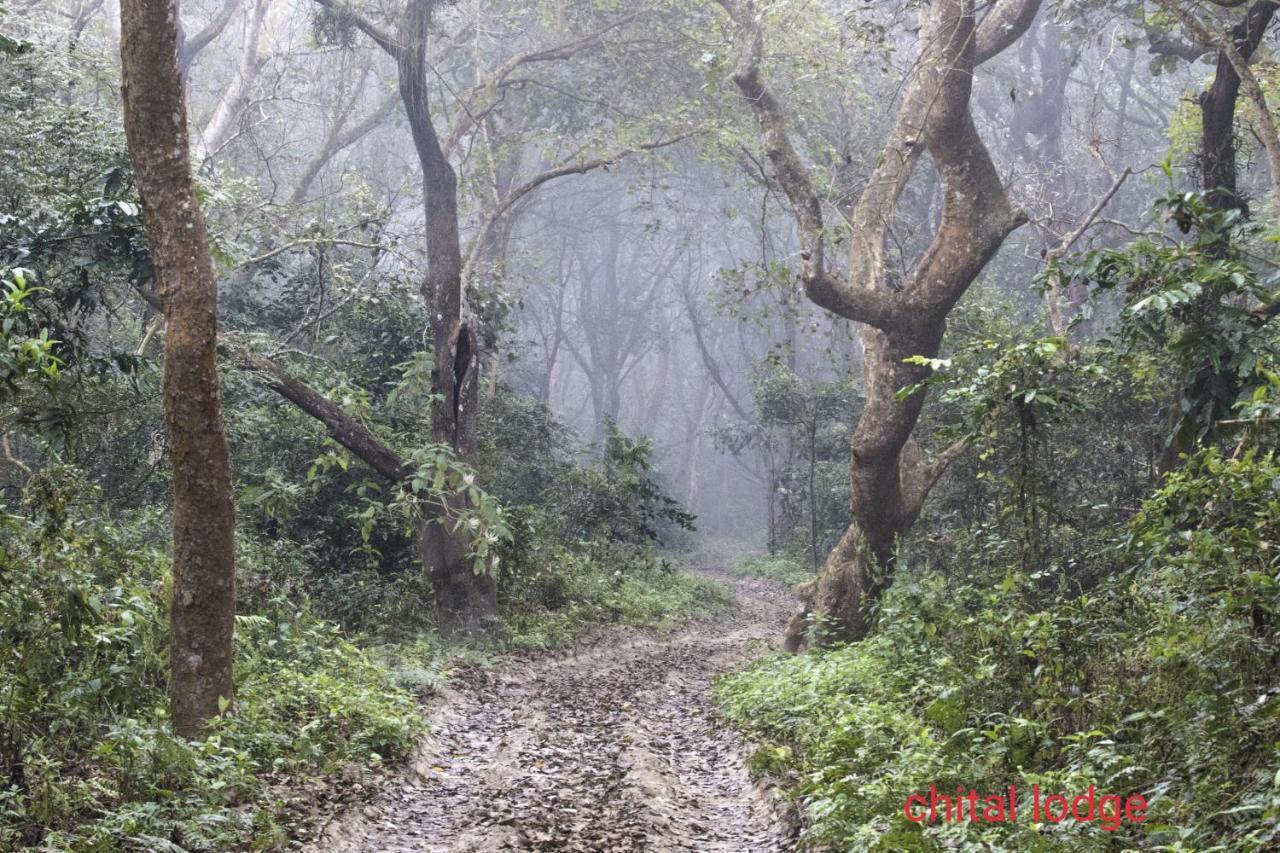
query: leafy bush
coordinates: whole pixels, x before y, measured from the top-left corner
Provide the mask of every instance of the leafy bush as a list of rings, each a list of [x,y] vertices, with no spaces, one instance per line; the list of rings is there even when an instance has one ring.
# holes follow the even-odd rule
[[[728,717],[762,745],[756,762],[792,778],[810,821],[805,840],[841,849],[880,850],[967,848],[1018,850],[1202,849],[1263,850],[1280,843],[1280,693],[1274,678],[1280,655],[1280,575],[1274,543],[1280,541],[1280,468],[1274,453],[1245,453],[1233,460],[1206,450],[1145,503],[1118,555],[1127,567],[1081,596],[1065,582],[1049,603],[1038,605],[1037,583],[1015,563],[1007,567],[985,559],[980,542],[955,560],[971,570],[946,577],[933,571],[899,582],[884,601],[878,633],[862,643],[806,656],[769,660],[719,683],[718,697]],[[1106,834],[1094,824],[912,824],[901,813],[907,795],[936,786],[1001,792],[1010,784],[1059,791],[1141,792],[1150,803],[1148,821]]]
[[[815,575],[811,567],[799,561],[783,556],[761,556],[737,560],[730,564],[731,570],[740,574],[772,580],[790,586],[795,586],[811,580]]]
[[[147,542],[154,518],[125,523],[94,517],[94,494],[70,471],[54,468],[42,473],[28,489],[24,516],[6,516],[0,531],[0,748],[0,846],[103,851],[195,849],[278,841],[282,830],[265,801],[276,774],[308,775],[407,755],[422,724],[415,699],[390,685],[388,674],[338,635],[335,628],[277,600],[269,610],[237,619],[236,705],[199,740],[189,742],[175,736],[168,725],[164,690],[167,670],[167,561],[163,550]]]
[[[602,540],[642,545],[661,542],[664,537],[680,530],[693,530],[694,517],[683,510],[676,501],[665,493],[652,461],[652,443],[647,439],[637,441],[629,438],[613,424],[609,423],[603,455],[598,465],[571,467],[555,491],[550,490],[543,496],[555,507],[561,527],[567,535],[582,541]]]
[[[680,572],[644,547],[600,543],[584,551],[557,548],[545,555],[536,568],[518,577],[507,593],[509,599],[504,620],[508,641],[516,647],[549,648],[566,644],[576,635],[592,625],[613,624],[661,630],[701,615],[711,615],[724,609],[732,602],[731,594],[719,583]]]

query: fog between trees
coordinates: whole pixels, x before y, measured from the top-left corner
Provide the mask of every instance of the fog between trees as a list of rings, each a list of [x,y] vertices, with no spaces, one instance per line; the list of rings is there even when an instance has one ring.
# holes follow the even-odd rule
[[[198,737],[233,705],[234,619],[304,609],[322,628],[365,639],[534,637],[539,646],[600,621],[661,622],[715,594],[687,577],[645,616],[629,612],[605,578],[636,577],[628,603],[667,585],[663,558],[719,563],[765,552],[804,584],[784,638],[790,652],[869,638],[896,579],[964,574],[955,554],[995,555],[1039,594],[1082,595],[1120,575],[1109,554],[1155,493],[1207,459],[1252,460],[1274,441],[1274,207],[1280,176],[1271,0],[939,0],[898,2],[383,0],[84,0],[73,4],[18,0],[0,15],[6,110],[0,267],[7,283],[3,486],[26,549],[44,541],[127,543],[149,552],[120,570],[152,606],[147,689],[170,691],[169,721],[180,736]],[[50,704],[32,693],[4,757],[13,789],[29,796],[30,735]],[[36,563],[20,613],[53,607]],[[66,678],[59,650],[17,683]],[[87,615],[49,617],[51,625],[115,618],[94,591]],[[1275,640],[1270,606],[1250,600],[1252,631]],[[43,824],[27,815],[19,836],[36,841],[74,809]],[[80,587],[114,586],[82,560]],[[67,532],[96,518],[129,531]]]

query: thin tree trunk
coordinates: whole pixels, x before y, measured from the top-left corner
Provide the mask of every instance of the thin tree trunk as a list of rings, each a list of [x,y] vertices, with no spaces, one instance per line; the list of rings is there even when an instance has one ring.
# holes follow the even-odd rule
[[[479,338],[462,317],[462,257],[458,219],[457,177],[442,148],[435,127],[429,100],[426,51],[434,0],[409,0],[400,36],[397,58],[400,92],[423,173],[428,269],[423,295],[430,307],[434,352],[432,426],[434,440],[451,446],[464,462],[474,450],[478,409],[479,371]],[[430,576],[445,633],[473,633],[482,629],[496,608],[496,588],[492,576],[474,571],[467,557],[466,532],[448,530],[442,520],[426,519],[421,540],[423,563]]]
[[[809,424],[809,508],[809,516],[811,563],[813,570],[818,569],[818,546],[816,508],[816,441],[817,421],[816,416]]]
[[[1236,108],[1243,85],[1255,101],[1261,100],[1264,108],[1260,112],[1261,123],[1269,128],[1271,143],[1266,147],[1272,160],[1273,182],[1280,179],[1275,125],[1269,121],[1269,110],[1246,64],[1254,55],[1280,5],[1276,0],[1257,0],[1249,8],[1244,18],[1229,34],[1229,44],[1220,44],[1214,81],[1200,97],[1202,133],[1200,158],[1201,186],[1210,207],[1219,210],[1238,210],[1246,216],[1250,213],[1247,202],[1239,192],[1236,151],[1237,141],[1235,118]],[[1158,467],[1161,472],[1169,472],[1180,466],[1182,456],[1193,452],[1213,431],[1202,437],[1199,423],[1176,402],[1169,407],[1169,417],[1173,424],[1172,435],[1159,456]],[[1239,382],[1234,375],[1222,375],[1212,366],[1205,365],[1194,371],[1187,381],[1188,394],[1216,380],[1235,386]],[[1197,30],[1195,35],[1209,44],[1214,44],[1213,34]],[[1200,30],[1193,17],[1185,16],[1184,21],[1194,29]],[[1212,249],[1224,255],[1229,247],[1224,244]],[[1245,71],[1249,80],[1242,80],[1241,70]]]
[[[228,448],[222,418],[216,359],[217,316],[216,289],[205,225],[195,194],[190,167],[186,103],[177,58],[177,3],[173,0],[123,0],[121,7],[124,122],[166,323],[163,391],[172,458],[174,489],[173,523],[174,549],[171,617],[171,675],[169,693],[173,726],[180,735],[195,736],[232,696],[232,642],[235,596],[234,547],[234,512]]]

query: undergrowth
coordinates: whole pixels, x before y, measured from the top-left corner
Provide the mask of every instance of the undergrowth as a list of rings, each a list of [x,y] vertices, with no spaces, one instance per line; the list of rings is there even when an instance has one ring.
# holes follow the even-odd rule
[[[0,747],[0,849],[112,851],[204,850],[234,846],[271,847],[289,836],[295,817],[273,808],[272,782],[287,776],[296,780],[379,764],[406,756],[424,727],[415,697],[391,684],[389,673],[326,624],[295,603],[278,599],[269,609],[237,619],[234,703],[200,740],[188,741],[173,735],[166,712],[168,562],[163,550],[147,544],[140,531],[151,525],[102,520],[72,498],[90,498],[54,469],[29,486],[25,516],[6,516],[0,529]]]
[[[566,645],[588,628],[601,625],[616,625],[665,631],[692,619],[722,612],[733,603],[732,593],[722,584],[679,571],[667,561],[642,548],[606,545],[577,553],[561,549],[535,571],[522,578],[509,597],[503,621],[506,643],[519,649],[549,649]]]
[[[841,850],[1266,850],[1280,847],[1280,698],[1274,675],[1280,658],[1280,601],[1275,544],[1280,541],[1280,465],[1271,453],[1228,460],[1209,450],[1194,459],[1146,502],[1115,552],[1121,568],[1087,591],[986,559],[980,537],[955,560],[967,570],[902,577],[883,600],[876,633],[860,643],[807,655],[769,659],[718,683],[717,698],[729,719],[760,745],[755,764],[789,781],[807,816],[806,843]],[[935,785],[942,791],[1003,792],[1010,784],[1075,795],[1089,788],[1125,796],[1138,791],[1150,804],[1147,820],[1106,833],[1095,823],[1032,824],[1025,801],[1017,824],[912,824],[903,813],[905,798]]]
[[[285,805],[280,786],[341,778],[405,758],[426,726],[419,699],[438,691],[457,666],[492,664],[505,650],[563,646],[591,625],[624,625],[660,630],[727,607],[732,598],[720,584],[681,573],[644,546],[602,544],[549,551],[504,585],[502,633],[484,645],[443,643],[429,627],[430,600],[392,602],[376,590],[366,594],[404,612],[412,632],[356,633],[313,615],[306,590],[279,580],[295,577],[308,555],[286,542],[244,540],[238,550],[241,614],[236,621],[235,699],[224,716],[213,721],[202,738],[190,742],[174,735],[167,716],[169,565],[161,513],[137,513],[117,520],[100,517],[97,493],[69,469],[51,468],[29,483],[21,513],[0,519],[0,674],[0,849],[76,850],[98,853],[279,847],[298,835],[309,816]]]
[[[814,571],[807,565],[796,559],[781,555],[772,555],[736,559],[729,564],[730,570],[737,574],[766,579],[791,587],[807,582],[814,577]]]

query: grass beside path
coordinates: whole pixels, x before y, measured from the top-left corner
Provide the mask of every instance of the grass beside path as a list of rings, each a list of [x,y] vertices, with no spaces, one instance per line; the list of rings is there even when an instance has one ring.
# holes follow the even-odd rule
[[[736,574],[770,580],[792,587],[812,579],[815,573],[807,565],[786,556],[765,556],[743,557],[730,561],[729,570]]]

